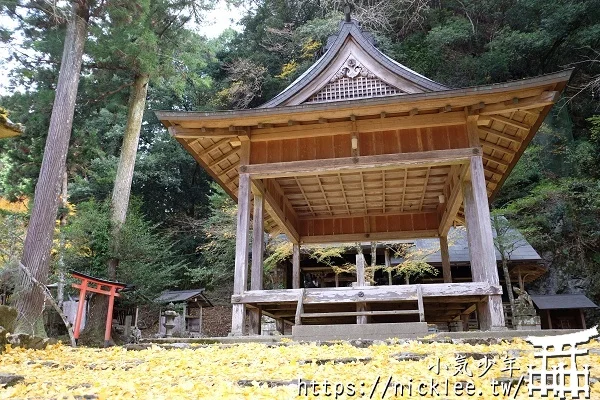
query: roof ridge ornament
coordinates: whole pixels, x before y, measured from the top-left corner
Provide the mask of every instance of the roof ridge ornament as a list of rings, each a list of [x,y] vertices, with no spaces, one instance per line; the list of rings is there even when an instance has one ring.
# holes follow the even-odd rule
[[[346,1],[344,6],[345,22],[348,23],[352,22],[351,15],[351,6],[349,2],[347,1]]]

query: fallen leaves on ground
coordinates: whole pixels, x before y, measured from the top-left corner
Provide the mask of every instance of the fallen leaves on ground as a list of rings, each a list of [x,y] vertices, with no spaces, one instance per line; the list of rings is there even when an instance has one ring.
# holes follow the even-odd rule
[[[365,348],[343,342],[324,345],[284,342],[276,345],[255,343],[196,345],[180,349],[166,349],[156,346],[140,351],[128,351],[120,347],[106,349],[72,348],[59,344],[42,351],[10,349],[0,356],[0,373],[14,373],[26,377],[22,382],[0,389],[0,398],[39,399],[171,399],[224,398],[243,399],[337,398],[419,398],[461,399],[468,398],[513,398],[520,376],[524,377],[516,399],[530,398],[527,391],[527,365],[540,366],[540,358],[534,359],[533,347],[523,340],[492,345],[404,342],[400,341],[374,344]],[[600,345],[594,340],[588,347],[592,349],[589,355],[578,357],[578,365],[591,364],[591,377],[600,376]],[[501,378],[512,385],[510,396],[502,394],[502,386],[493,387],[492,380]],[[600,399],[600,384],[593,378],[591,399]],[[427,393],[422,397],[417,391],[419,382],[427,382]],[[470,381],[473,385],[475,393],[470,397],[465,390]],[[457,382],[465,387],[460,393],[454,391]],[[433,392],[429,384],[436,382],[441,383]],[[512,379],[506,367],[512,363],[513,368]],[[413,383],[412,396],[407,392],[409,383]],[[447,378],[449,386],[447,394],[444,385]],[[401,397],[400,385],[404,385],[404,393]],[[313,380],[321,386],[310,386]],[[533,398],[541,398],[538,390]],[[460,364],[466,368],[457,372]],[[325,390],[325,380],[331,385]],[[304,384],[298,385],[299,378]]]

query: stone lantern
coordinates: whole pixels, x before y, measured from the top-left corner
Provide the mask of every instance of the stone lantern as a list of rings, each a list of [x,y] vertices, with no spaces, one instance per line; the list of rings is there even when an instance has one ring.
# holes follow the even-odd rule
[[[163,314],[165,318],[165,321],[163,325],[165,328],[165,337],[172,337],[173,333],[173,329],[175,326],[175,318],[178,314],[174,309],[174,304],[171,302],[166,310]]]

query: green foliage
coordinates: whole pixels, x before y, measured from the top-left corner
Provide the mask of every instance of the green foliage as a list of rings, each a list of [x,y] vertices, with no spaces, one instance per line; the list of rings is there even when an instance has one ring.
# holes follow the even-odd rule
[[[266,248],[268,256],[264,260],[264,273],[267,274],[273,272],[279,264],[291,258],[293,251],[293,243],[289,242],[288,240],[276,238],[276,239],[268,241]]]
[[[293,249],[293,244],[287,240],[282,238],[277,238],[268,242],[267,249],[268,256],[264,259],[264,271],[266,275],[272,273],[277,265],[288,260],[292,257]],[[329,246],[307,245],[302,247],[303,252],[307,253],[309,257],[318,263],[333,267],[342,260],[348,248],[344,246]]]
[[[0,208],[0,291],[3,287],[12,288],[14,283],[13,278],[18,269],[17,266],[22,253],[24,239],[26,231],[27,216],[25,213],[8,211]]]
[[[413,244],[400,244],[392,247],[395,257],[401,258],[401,262],[392,268],[392,271],[396,274],[404,278],[407,283],[412,279],[418,279],[430,275],[437,276],[439,272],[437,269],[426,262],[427,257],[435,252],[439,251],[439,248],[418,248]]]
[[[444,25],[437,26],[430,30],[426,38],[426,43],[435,50],[442,50],[448,46],[458,46],[466,44],[471,40],[473,35],[472,26],[466,18],[458,17],[453,17],[446,21]]]
[[[134,202],[131,206],[125,223],[118,238],[118,246],[113,246],[110,225],[109,203],[90,200],[78,204],[75,216],[71,217],[68,225],[65,230],[66,250],[64,261],[67,269],[89,274],[98,277],[106,278],[108,260],[117,257],[120,261],[117,270],[117,280],[135,286],[137,290],[128,294],[127,298],[141,303],[152,299],[165,289],[177,287],[188,268],[187,264],[173,249],[173,245],[168,236],[161,232],[144,217],[139,205]]]
[[[537,251],[552,262],[552,267],[569,276],[588,277],[590,281],[587,290],[589,295],[595,297],[600,295],[600,282],[595,278],[600,272],[600,196],[600,184],[597,180],[564,178],[559,180],[546,180],[539,184],[526,196],[511,202],[506,208],[514,216],[512,220],[516,227],[524,230],[524,235]]]
[[[335,264],[339,262],[339,259],[343,259],[345,253],[347,252],[348,248],[344,246],[321,246],[314,245],[308,246],[309,256],[310,258],[314,259],[317,263],[324,264],[331,267]]]
[[[204,241],[198,246],[197,251],[202,255],[199,265],[189,271],[188,275],[194,282],[199,282],[205,287],[210,289],[231,281],[233,276],[235,261],[235,242],[237,207],[229,196],[225,193],[221,187],[213,183],[209,194],[210,214],[207,218],[201,220],[199,224],[204,234]]]

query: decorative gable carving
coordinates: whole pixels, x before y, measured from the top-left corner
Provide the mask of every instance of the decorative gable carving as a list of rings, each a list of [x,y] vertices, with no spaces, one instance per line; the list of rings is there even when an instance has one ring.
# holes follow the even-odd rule
[[[323,88],[306,100],[306,103],[324,102],[369,97],[379,97],[406,93],[399,89],[385,82],[379,78],[353,57],[349,57],[341,67]]]
[[[330,82],[332,83],[340,79],[345,77],[350,78],[354,78],[360,75],[360,76],[364,77],[373,78],[376,76],[359,62],[354,59],[355,58],[349,57],[337,73],[331,78]]]

